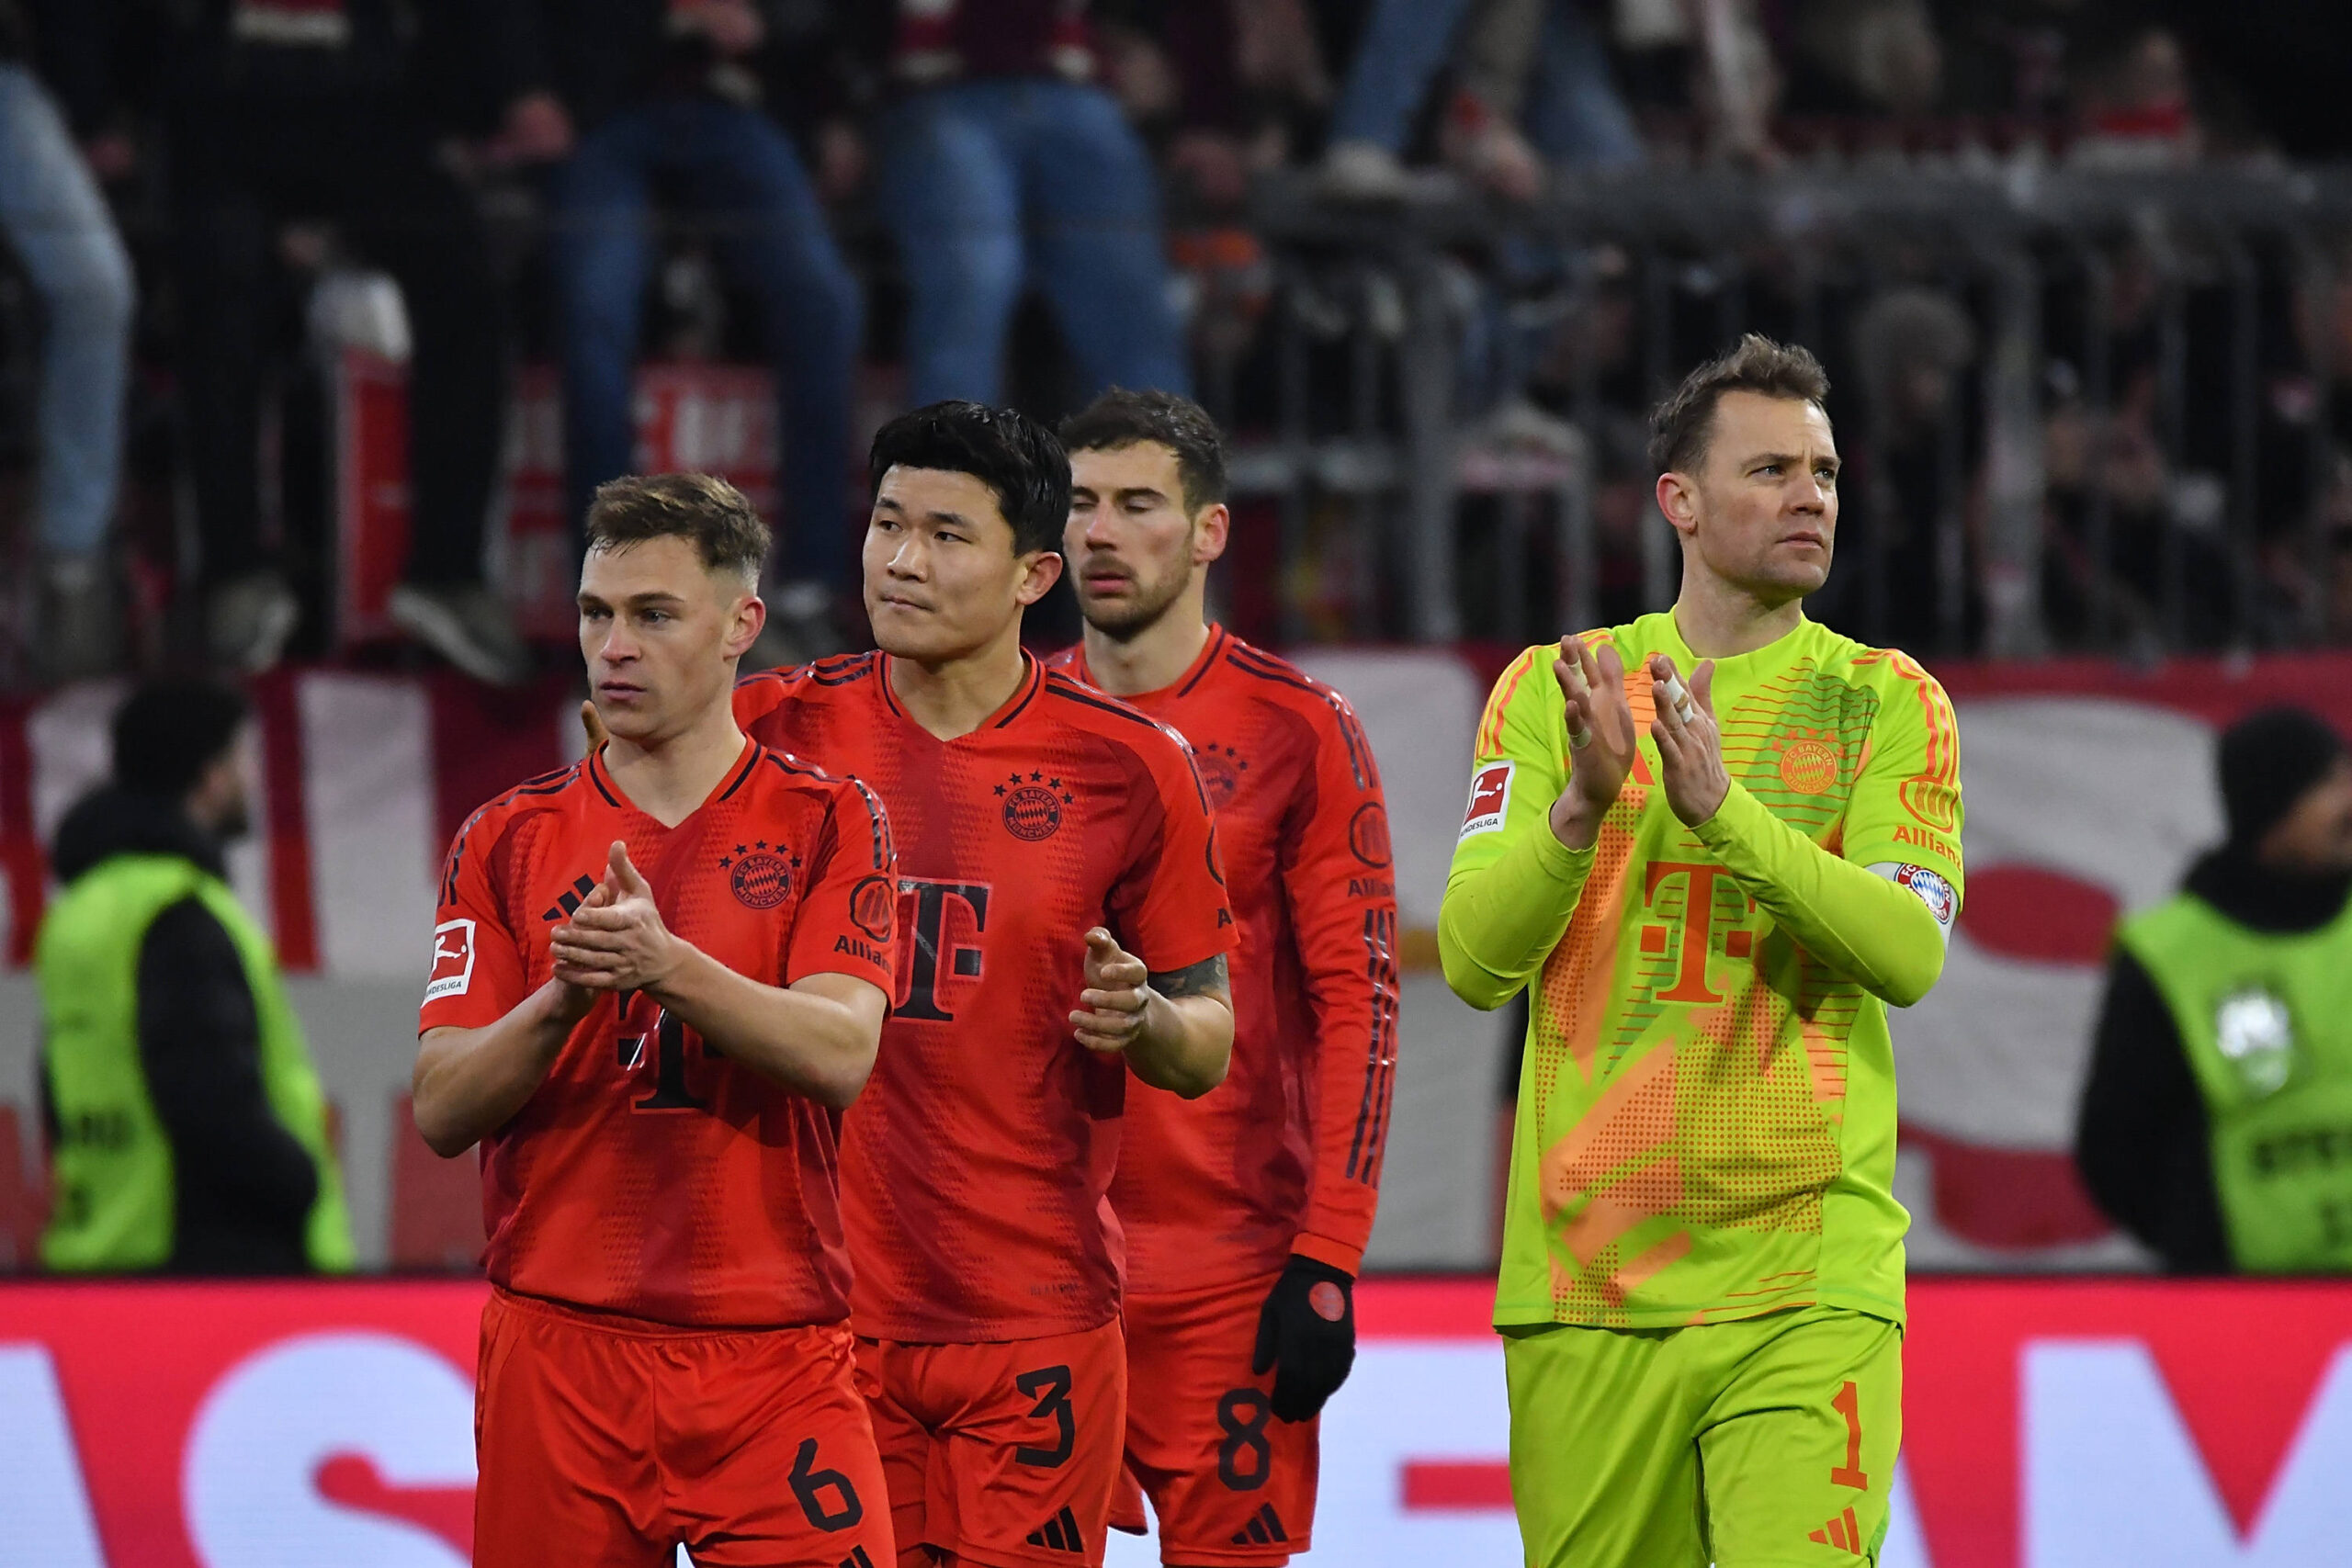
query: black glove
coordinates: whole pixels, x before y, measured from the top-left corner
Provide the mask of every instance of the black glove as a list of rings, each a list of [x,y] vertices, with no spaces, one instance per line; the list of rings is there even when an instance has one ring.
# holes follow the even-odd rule
[[[1256,1375],[1276,1372],[1271,1404],[1273,1416],[1286,1423],[1313,1419],[1347,1378],[1356,1353],[1351,1274],[1309,1258],[1292,1256],[1261,1309],[1253,1362]]]

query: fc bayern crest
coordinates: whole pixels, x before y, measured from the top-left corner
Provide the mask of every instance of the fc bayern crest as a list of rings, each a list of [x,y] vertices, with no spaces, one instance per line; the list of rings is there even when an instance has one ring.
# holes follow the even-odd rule
[[[740,902],[754,909],[768,909],[781,903],[789,896],[792,886],[791,867],[782,856],[763,851],[736,857],[730,870],[730,888]]]
[[[1197,768],[1214,807],[1222,811],[1229,807],[1240,786],[1242,775],[1250,765],[1233,747],[1212,742],[1196,749],[1194,753]]]
[[[1027,842],[1039,842],[1053,836],[1062,824],[1063,807],[1074,804],[1074,795],[1065,791],[1060,779],[1048,777],[1040,771],[1026,774],[1015,773],[994,789],[1001,801],[1003,824],[1013,836]]]

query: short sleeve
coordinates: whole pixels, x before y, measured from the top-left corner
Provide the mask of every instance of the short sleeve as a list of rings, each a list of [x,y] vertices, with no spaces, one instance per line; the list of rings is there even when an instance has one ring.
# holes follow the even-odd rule
[[[876,796],[854,780],[838,784],[810,861],[811,880],[797,907],[786,947],[786,985],[818,973],[841,974],[869,982],[889,995],[893,992],[897,940],[895,920],[898,897],[895,856],[887,818]]]
[[[1964,813],[1960,787],[1959,729],[1951,705],[1939,684],[1910,657],[1889,649],[1879,656],[1888,661],[1891,677],[1883,687],[1883,700],[1871,727],[1869,750],[1852,793],[1844,826],[1842,856],[1857,864],[1919,867],[1948,882],[1956,900],[1964,886],[1961,839]]]
[[[1143,960],[1152,974],[1170,974],[1232,950],[1238,940],[1217,844],[1214,814],[1190,753],[1182,741],[1168,734],[1169,756],[1152,760],[1151,777],[1156,792],[1157,831],[1142,836],[1138,855],[1114,887],[1111,911],[1121,945]]]
[[[1481,716],[1475,743],[1471,782],[1452,865],[1452,875],[1477,870],[1498,859],[1508,845],[1542,824],[1567,782],[1563,708],[1550,662],[1556,647],[1547,644],[1526,649],[1498,677]]]
[[[525,955],[508,927],[502,902],[491,882],[492,826],[480,814],[459,832],[450,850],[440,882],[429,969],[419,1021],[419,1032],[441,1027],[480,1028],[499,1021],[529,993]]]

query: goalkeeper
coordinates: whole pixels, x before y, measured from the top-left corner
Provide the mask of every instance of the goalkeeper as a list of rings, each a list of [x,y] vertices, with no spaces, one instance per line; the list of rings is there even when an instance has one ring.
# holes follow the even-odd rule
[[[1448,983],[1471,1004],[1491,1010],[1526,987],[1531,1019],[1518,1106],[1495,1322],[1506,1338],[1513,1488],[1529,1563],[1536,1568],[1752,1568],[1877,1559],[1899,1442],[1905,1213],[1891,1194],[1897,1120],[1886,1007],[1916,1003],[1938,979],[1962,887],[1957,730],[1942,689],[1908,656],[1862,646],[1804,618],[1802,604],[1829,574],[1838,510],[1837,457],[1822,368],[1810,353],[1752,335],[1688,378],[1652,418],[1657,503],[1679,535],[1685,571],[1674,611],[1526,650],[1498,679],[1478,730],[1469,810],[1452,867],[1438,934]]]

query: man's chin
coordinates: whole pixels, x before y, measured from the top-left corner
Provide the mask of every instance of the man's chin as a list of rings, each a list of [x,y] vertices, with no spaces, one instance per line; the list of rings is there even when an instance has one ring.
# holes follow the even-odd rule
[[[1175,602],[1174,594],[1154,602],[1127,598],[1114,600],[1090,600],[1080,597],[1080,613],[1091,629],[1114,640],[1123,642],[1140,635],[1158,624]]]
[[[1784,598],[1804,599],[1818,592],[1826,585],[1830,573],[1830,557],[1825,552],[1816,559],[1786,559],[1767,564],[1754,586]]]
[[[895,658],[922,661],[928,661],[953,656],[961,650],[948,646],[948,640],[933,634],[936,628],[920,628],[901,624],[899,617],[876,617],[871,627],[876,646],[881,652]]]
[[[599,705],[599,715],[610,738],[636,744],[654,737],[662,731],[661,716],[647,706],[622,708]]]

